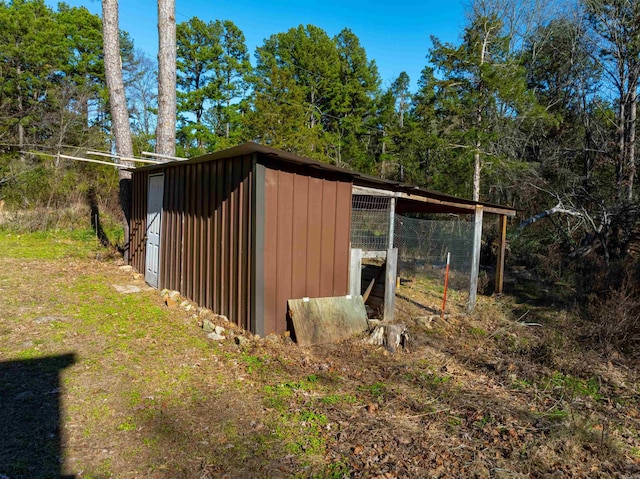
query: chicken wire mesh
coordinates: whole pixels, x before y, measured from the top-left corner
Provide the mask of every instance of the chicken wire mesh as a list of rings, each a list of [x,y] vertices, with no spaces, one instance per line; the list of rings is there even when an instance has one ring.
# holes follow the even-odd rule
[[[472,222],[456,217],[444,220],[404,216],[396,214],[394,226],[394,247],[398,248],[398,274],[404,278],[418,277],[444,284],[444,279],[447,253],[451,253],[449,286],[454,289],[467,290],[469,286],[473,251],[473,242],[474,226]],[[359,248],[366,251],[387,250],[388,241],[390,214],[390,198],[381,196],[353,195],[352,206],[351,241],[352,248]]]
[[[398,248],[398,274],[402,277],[422,277],[438,283],[443,283],[446,269],[447,253],[450,253],[450,270],[449,285],[452,289],[465,290],[469,289],[473,250],[473,242],[474,226],[472,222],[456,219],[444,220],[422,219],[396,215],[395,222],[394,246]]]
[[[352,202],[351,237],[351,248],[358,248],[369,251],[386,250],[388,247],[390,208],[390,198],[381,196],[357,195],[353,195]]]

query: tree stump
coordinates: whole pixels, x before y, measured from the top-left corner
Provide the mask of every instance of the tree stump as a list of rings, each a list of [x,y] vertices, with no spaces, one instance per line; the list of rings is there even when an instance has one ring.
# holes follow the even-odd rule
[[[406,326],[403,324],[380,324],[375,327],[370,336],[366,341],[370,344],[381,346],[383,346],[392,353],[396,351],[398,347],[407,348],[409,338]]]

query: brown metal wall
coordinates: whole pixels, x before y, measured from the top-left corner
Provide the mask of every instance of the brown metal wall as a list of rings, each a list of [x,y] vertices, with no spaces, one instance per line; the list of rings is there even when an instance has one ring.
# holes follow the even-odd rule
[[[351,200],[352,182],[337,178],[330,179],[321,177],[306,170],[276,169],[267,164],[265,173],[264,210],[264,334],[286,331],[287,300],[292,298],[337,296],[347,294],[349,281]]]
[[[163,169],[165,176],[164,201],[161,232],[159,287],[180,291],[185,296],[217,313],[226,315],[230,320],[245,328],[250,330],[252,306],[251,255],[253,212],[252,202],[253,178],[253,160],[251,156],[245,156],[193,164],[172,164]],[[147,203],[147,173],[134,173],[134,199],[132,225],[139,225],[137,230],[144,231]],[[136,246],[136,254],[132,256],[132,264],[139,272],[144,272],[144,238],[137,233],[131,235]]]
[[[146,226],[147,202],[148,176],[147,172],[141,172],[133,176],[132,183],[132,208],[130,222],[130,263],[136,270],[144,274],[145,270]]]
[[[165,175],[160,254],[159,288],[177,290],[199,304],[227,317],[242,327],[266,334],[286,331],[287,300],[292,298],[337,296],[348,294],[348,280],[352,182],[347,179],[311,171],[307,168],[295,168],[262,159],[258,168],[252,155],[191,164],[170,164],[161,170]],[[145,273],[145,239],[148,172],[134,172],[131,247],[131,264],[139,271]]]

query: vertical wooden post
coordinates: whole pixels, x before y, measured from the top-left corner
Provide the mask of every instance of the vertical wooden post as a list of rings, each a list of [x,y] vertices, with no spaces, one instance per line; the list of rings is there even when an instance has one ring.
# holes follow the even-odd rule
[[[503,294],[504,272],[505,261],[506,243],[506,235],[507,219],[506,215],[500,215],[500,220],[499,228],[500,240],[497,257],[495,286],[495,294]]]
[[[395,309],[395,298],[396,286],[397,264],[398,252],[397,248],[392,248],[387,250],[384,296],[384,300],[383,321],[389,321],[393,320]]]
[[[349,280],[349,294],[352,296],[357,296],[362,294],[361,275],[362,253],[362,249],[356,248],[352,248],[351,251],[350,261]]]
[[[483,211],[483,206],[477,205],[475,210],[474,219],[474,232],[473,253],[472,257],[470,278],[469,297],[469,301],[467,305],[467,311],[472,312],[476,304],[477,298],[477,293],[478,279],[480,267],[480,257],[482,233]]]

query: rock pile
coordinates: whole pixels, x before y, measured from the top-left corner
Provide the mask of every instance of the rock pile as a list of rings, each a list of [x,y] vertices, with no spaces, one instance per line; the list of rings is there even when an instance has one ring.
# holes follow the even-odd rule
[[[178,291],[164,289],[159,293],[165,305],[170,308],[180,308],[187,312],[193,312],[192,318],[196,321],[197,325],[206,333],[208,338],[214,341],[221,341],[230,340],[239,347],[244,348],[250,345],[258,343],[263,343],[274,344],[283,342],[288,343],[292,342],[288,332],[282,335],[276,335],[272,334],[262,338],[258,335],[244,330],[231,321],[224,315],[218,314],[207,308],[197,306],[188,300],[183,298]]]

